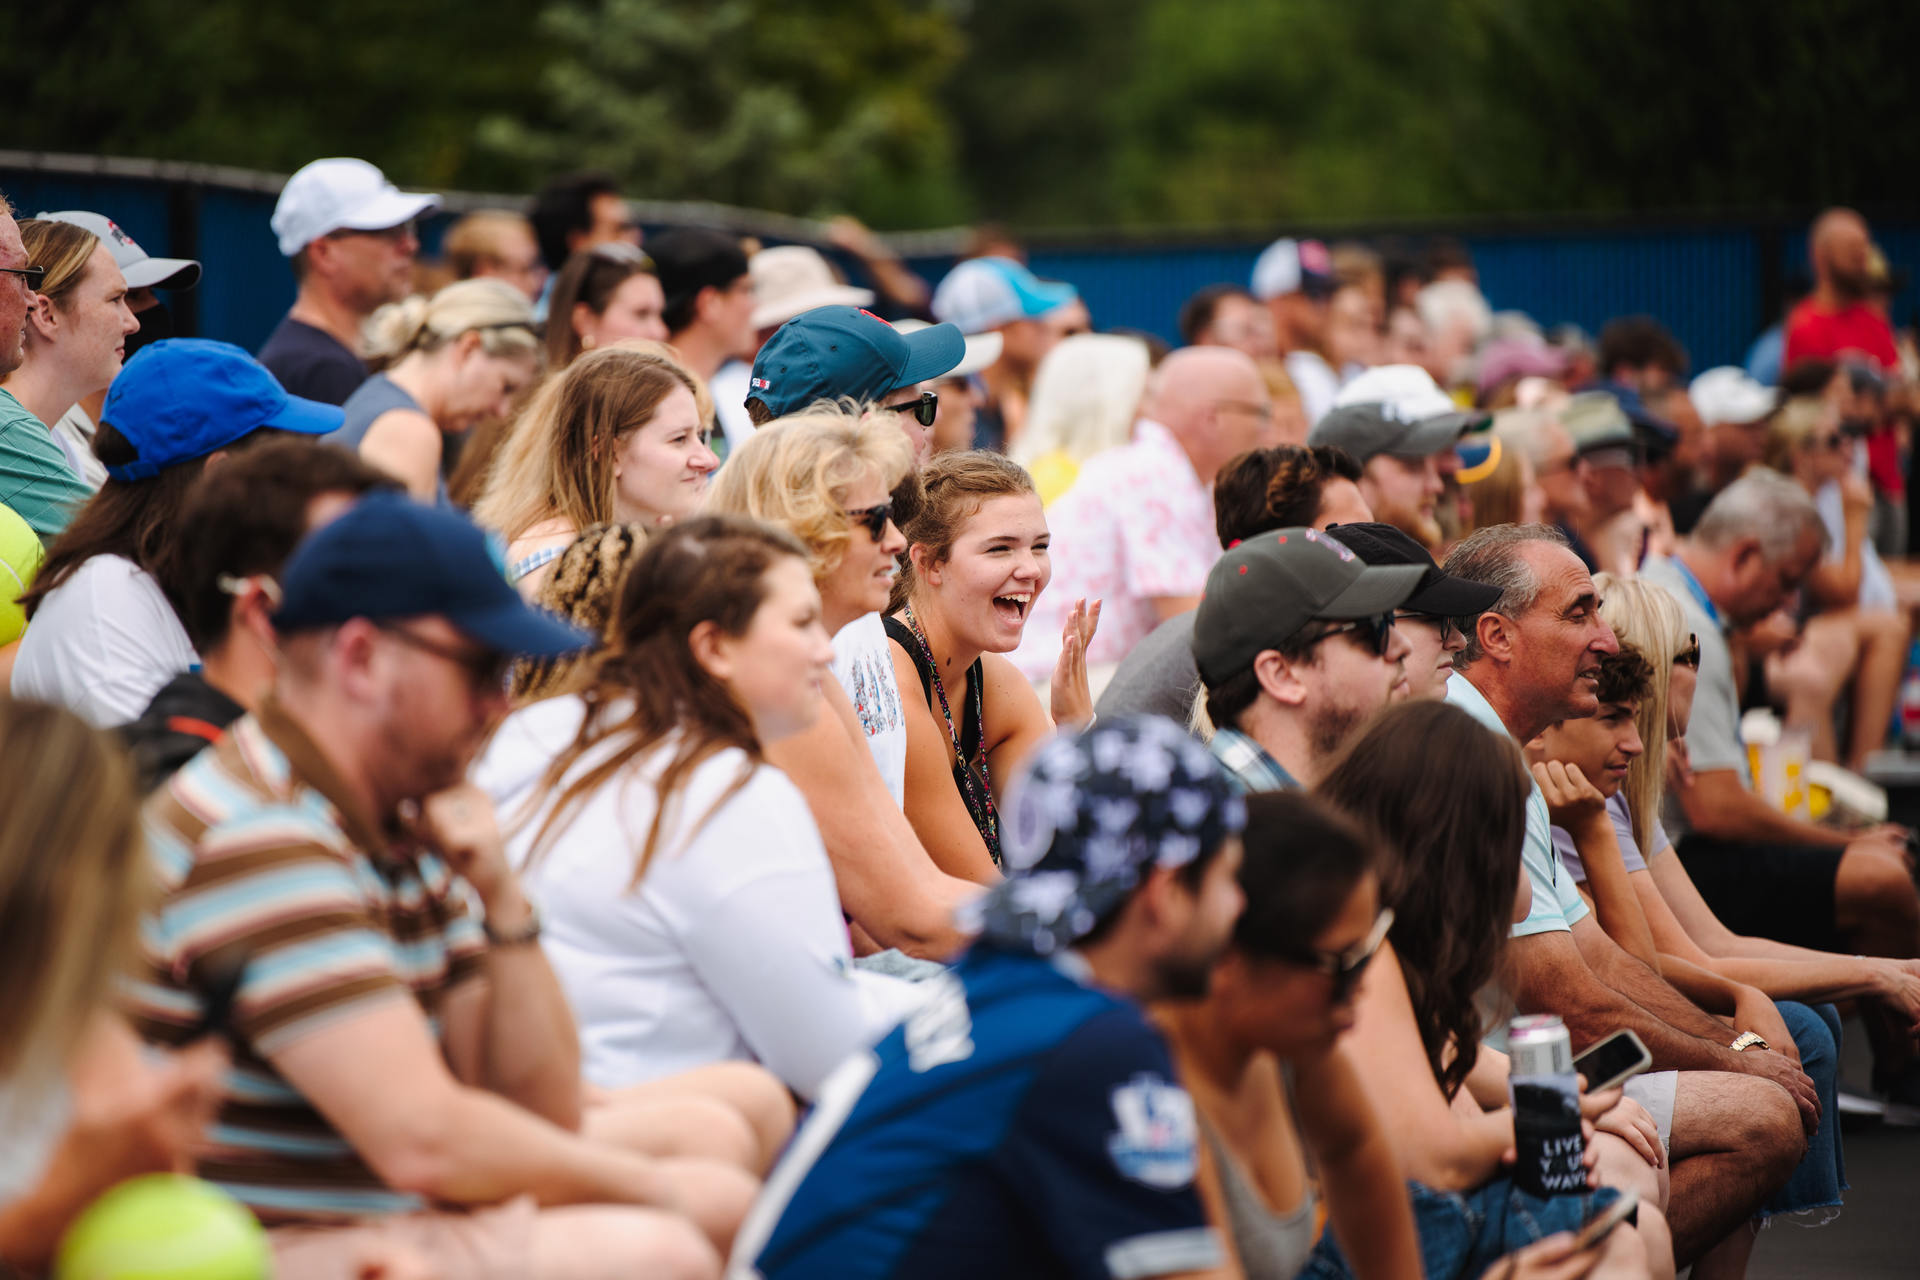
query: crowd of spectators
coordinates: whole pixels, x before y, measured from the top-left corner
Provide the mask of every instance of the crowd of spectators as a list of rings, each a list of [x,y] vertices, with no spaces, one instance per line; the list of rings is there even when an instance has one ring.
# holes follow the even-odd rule
[[[1413,1277],[1741,1276],[1769,1217],[1830,1217],[1847,1187],[1839,1120],[1842,1003],[1872,1041],[1872,1108],[1898,1124],[1920,1115],[1920,903],[1910,831],[1797,806],[1756,779],[1749,711],[1834,771],[1875,767],[1896,726],[1920,584],[1904,558],[1915,350],[1890,327],[1888,269],[1857,214],[1829,210],[1810,233],[1814,286],[1747,367],[1701,370],[1657,320],[1623,316],[1592,338],[1489,306],[1464,249],[1442,241],[1416,271],[1368,246],[1286,237],[1179,310],[1180,347],[1100,327],[1071,283],[1038,277],[1004,235],[929,287],[858,223],[836,222],[830,244],[761,246],[711,226],[642,234],[611,177],[571,174],[518,211],[467,214],[424,267],[415,222],[439,206],[356,159],[320,159],[289,179],[272,220],[296,298],[260,352],[171,335],[156,289],[239,287],[145,252],[100,212],[0,221],[0,566],[15,576],[0,656],[0,948],[15,979],[0,1000],[0,1266],[47,1271],[75,1221],[111,1237],[101,1193],[133,1176],[189,1173],[245,1210],[282,1277],[764,1276]],[[1515,1014],[1557,1016],[1576,1050],[1631,1030],[1649,1069],[1579,1094],[1583,1186],[1542,1196],[1517,1177],[1505,1026]]]

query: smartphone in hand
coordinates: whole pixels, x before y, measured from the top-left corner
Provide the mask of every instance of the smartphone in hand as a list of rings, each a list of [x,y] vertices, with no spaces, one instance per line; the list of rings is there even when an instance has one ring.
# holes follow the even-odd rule
[[[1651,1064],[1651,1054],[1635,1032],[1623,1029],[1602,1039],[1574,1058],[1573,1065],[1576,1072],[1585,1077],[1587,1093],[1598,1093],[1616,1087],[1629,1078],[1647,1069]]]

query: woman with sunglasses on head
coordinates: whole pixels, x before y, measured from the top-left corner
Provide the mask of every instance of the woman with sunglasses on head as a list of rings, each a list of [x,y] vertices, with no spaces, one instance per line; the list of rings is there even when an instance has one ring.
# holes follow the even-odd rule
[[[686,519],[699,510],[718,460],[706,442],[712,407],[703,389],[667,349],[657,344],[632,342],[588,352],[541,386],[494,457],[486,489],[474,509],[475,520],[507,539],[507,575],[526,598],[533,599],[552,565],[582,531],[601,522],[637,523],[652,531]]]
[[[1046,520],[1029,474],[1003,456],[985,450],[939,455],[925,470],[901,525],[907,544],[885,623],[905,710],[907,740],[904,803],[907,816],[935,864],[950,875],[985,883],[998,880],[1000,857],[996,795],[1028,753],[1056,727],[1081,726],[1093,719],[1085,655],[1098,623],[1101,602],[1076,601],[1068,611],[1051,687],[1051,720],[1030,685],[1004,655],[1018,647],[1029,611],[1052,577]]]
[[[442,469],[446,435],[463,436],[482,420],[504,418],[521,390],[538,374],[539,352],[532,307],[523,294],[502,281],[482,279],[455,282],[429,298],[417,295],[379,309],[366,324],[367,348],[374,372],[342,405],[346,421],[328,442],[349,449],[398,478],[416,500],[449,504]]]
[[[1379,905],[1378,844],[1351,821],[1321,802],[1298,793],[1273,792],[1248,795],[1240,882],[1246,905],[1201,1003],[1164,1004],[1156,1011],[1198,1113],[1201,1135],[1197,1183],[1212,1220],[1221,1225],[1246,1280],[1290,1280],[1306,1267],[1316,1239],[1316,1197],[1308,1158],[1327,1202],[1331,1227],[1366,1280],[1421,1276],[1419,1245],[1398,1160],[1342,1040],[1354,1021],[1353,998],[1360,979],[1384,939],[1393,914]]]
[[[623,582],[611,645],[596,659],[583,691],[532,704],[505,720],[474,775],[510,818],[509,854],[543,913],[543,943],[579,1020],[585,1076],[603,1089],[637,1085],[732,1060],[758,1060],[801,1096],[811,1097],[842,1058],[872,1043],[905,1008],[908,984],[853,971],[834,875],[803,796],[765,757],[765,745],[804,732],[817,718],[832,653],[806,549],[789,535],[740,516],[703,516],[653,538]]]
[[[1511,923],[1524,917],[1532,897],[1521,864],[1525,805],[1532,783],[1518,748],[1446,702],[1416,701],[1396,705],[1381,715],[1314,790],[1317,797],[1374,826],[1397,856],[1383,877],[1394,913],[1390,931],[1356,997],[1348,1050],[1392,1137],[1402,1173],[1411,1181],[1428,1276],[1476,1276],[1499,1256],[1560,1230],[1575,1228],[1627,1187],[1640,1195],[1639,1226],[1614,1232],[1624,1256],[1605,1260],[1619,1274],[1672,1275],[1671,1245],[1660,1209],[1666,1195],[1659,1132],[1645,1110],[1613,1091],[1582,1097],[1582,1114],[1592,1128],[1586,1145],[1590,1193],[1542,1198],[1520,1191],[1503,1171],[1515,1142],[1504,1055],[1481,1046],[1482,1016],[1474,997],[1496,978]],[[1348,1266],[1339,1246],[1323,1240],[1311,1274],[1343,1275]]]
[[[547,332],[547,366],[555,373],[565,368],[584,351],[631,339],[666,343],[669,333],[662,316],[665,298],[653,260],[636,245],[623,241],[610,241],[572,254],[556,278],[551,296]]]
[[[907,751],[906,717],[882,619],[905,540],[894,523],[891,493],[912,473],[908,441],[888,413],[847,404],[818,407],[763,425],[733,454],[713,486],[708,511],[751,516],[789,531],[805,545],[834,649],[833,682],[825,688],[827,707],[811,728],[768,746],[768,759],[791,777],[808,801],[831,858],[846,914],[877,946],[943,959],[964,941],[953,920],[954,908],[977,892],[977,886],[936,869],[902,812]]]
[[[1785,701],[1789,725],[1811,730],[1814,758],[1842,762],[1858,772],[1884,743],[1905,669],[1911,630],[1895,579],[1873,545],[1869,529],[1874,500],[1870,483],[1853,469],[1859,440],[1843,431],[1837,408],[1813,397],[1795,397],[1779,408],[1768,426],[1766,464],[1792,477],[1813,496],[1829,539],[1825,555],[1803,582],[1804,625],[1798,646],[1767,658],[1768,688]],[[1843,758],[1834,731],[1834,708],[1851,684],[1851,738]]]
[[[29,218],[18,225],[28,264],[7,270],[18,278],[0,283],[0,288],[28,290],[22,363],[0,377],[0,500],[17,512],[46,543],[62,532],[92,491],[70,446],[50,428],[76,403],[106,388],[121,370],[126,340],[139,326],[126,302],[127,286],[108,248],[91,232],[69,223]]]

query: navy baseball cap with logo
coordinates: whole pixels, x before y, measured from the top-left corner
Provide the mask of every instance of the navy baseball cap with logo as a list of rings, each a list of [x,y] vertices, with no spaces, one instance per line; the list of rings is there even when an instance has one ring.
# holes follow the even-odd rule
[[[940,324],[906,334],[872,313],[853,306],[833,305],[807,311],[780,326],[761,349],[751,370],[748,398],[761,400],[776,418],[801,410],[818,401],[850,397],[860,402],[873,401],[891,391],[944,375],[959,365],[966,355],[966,340],[953,324]]]
[[[463,515],[389,492],[365,495],[343,514],[309,535],[297,547],[280,576],[281,600],[271,619],[280,631],[294,632],[336,625],[357,617],[378,621],[438,615],[473,641],[496,653],[542,658],[564,656],[590,647],[594,637],[526,603],[505,579],[490,553],[485,534]]]
[[[173,464],[207,456],[262,428],[317,436],[338,430],[344,421],[343,409],[290,395],[264,366],[236,345],[205,339],[184,338],[156,341],[134,354],[110,385],[100,417],[136,450],[136,460],[106,469],[110,478],[125,482],[149,478]]]
[[[1195,612],[1191,645],[1199,673],[1210,689],[1252,667],[1260,652],[1281,647],[1312,622],[1362,620],[1400,609],[1420,587],[1427,567],[1417,564],[1370,565],[1328,532],[1298,527],[1256,534],[1227,551],[1210,571],[1201,603]]]
[[[1171,721],[1158,716],[1122,716],[1103,720],[1082,732],[1056,736],[1040,744],[1011,788],[1001,824],[1007,879],[960,910],[961,924],[978,929],[982,941],[1006,949],[1044,955],[1067,949],[1123,905],[1154,867],[1184,867],[1245,828],[1247,811],[1236,786],[1205,746]]]

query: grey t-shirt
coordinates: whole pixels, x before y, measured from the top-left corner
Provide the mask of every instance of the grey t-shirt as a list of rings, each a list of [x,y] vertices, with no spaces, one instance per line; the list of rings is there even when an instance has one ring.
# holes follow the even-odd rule
[[[1630,809],[1622,792],[1609,799],[1606,806],[1625,871],[1629,874],[1647,869],[1647,863],[1633,834]],[[1576,883],[1586,883],[1587,877],[1581,857],[1571,835],[1563,828],[1555,826],[1550,830],[1554,846],[1563,868],[1569,872]],[[1650,833],[1657,852],[1671,846],[1660,822],[1656,820]]]
[[[1696,597],[1690,575],[1676,560],[1654,557],[1640,570],[1642,580],[1666,589],[1680,605],[1690,630],[1699,642],[1701,655],[1696,694],[1685,738],[1692,769],[1697,774],[1733,769],[1743,786],[1751,785],[1747,753],[1739,734],[1740,708],[1729,647],[1721,626]],[[1677,839],[1690,829],[1677,799],[1670,791],[1662,814],[1666,828]]]
[[[1191,647],[1194,615],[1191,609],[1160,624],[1138,643],[1118,665],[1096,704],[1096,715],[1101,718],[1125,715],[1151,714],[1164,716],[1186,726],[1202,689]]]

